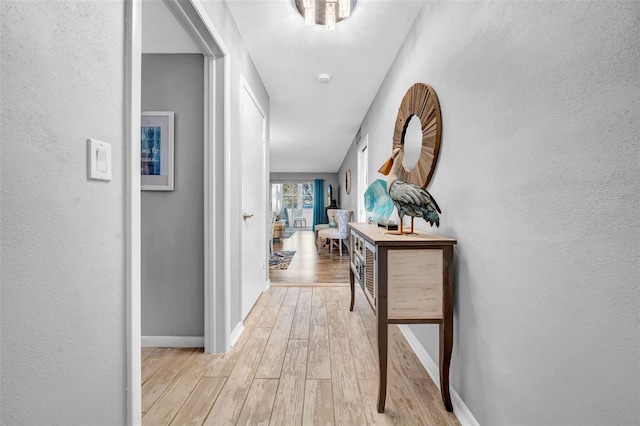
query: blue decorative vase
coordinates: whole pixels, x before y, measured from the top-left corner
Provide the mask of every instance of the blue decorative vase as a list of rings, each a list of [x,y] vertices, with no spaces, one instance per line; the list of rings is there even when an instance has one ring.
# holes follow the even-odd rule
[[[387,182],[382,179],[377,179],[366,189],[364,196],[364,204],[367,215],[367,221],[376,223],[383,219],[388,219],[394,211],[394,205],[387,189]]]

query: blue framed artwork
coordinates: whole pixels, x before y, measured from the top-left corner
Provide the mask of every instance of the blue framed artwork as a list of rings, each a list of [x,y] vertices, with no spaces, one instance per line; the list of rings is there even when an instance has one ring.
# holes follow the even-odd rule
[[[144,111],[141,116],[141,190],[172,191],[174,187],[174,112],[166,111]]]

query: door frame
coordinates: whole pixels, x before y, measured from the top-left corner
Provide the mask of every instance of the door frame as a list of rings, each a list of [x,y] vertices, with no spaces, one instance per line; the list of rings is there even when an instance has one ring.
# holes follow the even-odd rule
[[[228,351],[230,344],[230,294],[231,242],[229,230],[230,226],[230,123],[230,105],[231,75],[230,52],[208,16],[200,0],[163,0],[202,51],[204,56],[204,205],[204,254],[205,258],[204,283],[204,333],[205,349],[207,353]],[[142,23],[142,0],[126,0],[125,93],[126,144],[125,153],[126,309],[126,341],[127,425],[137,425],[141,423],[141,207],[140,180],[140,142]],[[225,197],[216,197],[222,191]],[[222,139],[224,144],[214,142]],[[221,234],[225,238],[215,238]]]

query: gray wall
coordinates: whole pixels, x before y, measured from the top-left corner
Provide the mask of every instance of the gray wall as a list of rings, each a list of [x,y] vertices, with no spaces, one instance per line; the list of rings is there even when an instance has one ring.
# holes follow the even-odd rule
[[[174,191],[142,191],[141,205],[142,243],[142,336],[203,336],[204,332],[204,187],[203,163],[204,119],[204,60],[202,54],[144,54],[142,58],[142,111],[175,111],[175,174]]]
[[[270,174],[270,179],[271,183],[294,182],[312,182],[316,179],[324,179],[324,198],[325,206],[327,206],[328,197],[327,188],[330,183],[332,185],[334,197],[339,203],[340,199],[339,183],[337,173],[287,173],[275,172]]]
[[[348,151],[342,163],[337,175],[341,183],[340,187],[340,191],[341,208],[353,211],[354,213],[354,218],[357,218],[357,209],[358,179],[357,164],[356,143],[355,138],[352,144],[352,146]],[[346,171],[350,169],[351,177],[351,187],[350,194],[346,193],[345,179]],[[364,133],[361,137],[365,137]]]
[[[452,384],[481,424],[492,425],[627,425],[640,423],[639,315],[638,280],[640,273],[638,213],[640,205],[639,128],[640,2],[426,2],[363,122],[362,135],[369,134],[371,181],[380,176],[376,170],[391,154],[391,141],[397,110],[405,91],[415,82],[430,83],[438,94],[442,110],[443,136],[439,162],[429,189],[443,210],[440,229],[433,229],[420,220],[419,228],[457,238],[454,357],[451,368]],[[412,328],[434,360],[438,360],[437,327],[418,324]],[[356,168],[351,156],[341,169]]]
[[[1,1],[1,96],[2,132],[1,165],[2,198],[0,355],[1,389],[0,423],[29,425],[40,424],[124,424],[126,420],[125,302],[124,163],[125,116],[124,111],[125,6],[123,1],[96,2],[76,1]],[[87,137],[111,143],[113,167],[111,182],[87,180]]]

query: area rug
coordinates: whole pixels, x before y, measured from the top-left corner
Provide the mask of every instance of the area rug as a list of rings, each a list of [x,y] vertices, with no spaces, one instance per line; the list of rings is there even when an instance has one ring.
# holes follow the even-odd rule
[[[283,238],[288,238],[295,234],[296,230],[294,229],[289,228],[285,228],[285,232]]]
[[[286,270],[288,267],[296,251],[275,251],[270,257],[269,265],[270,269],[277,269]]]

